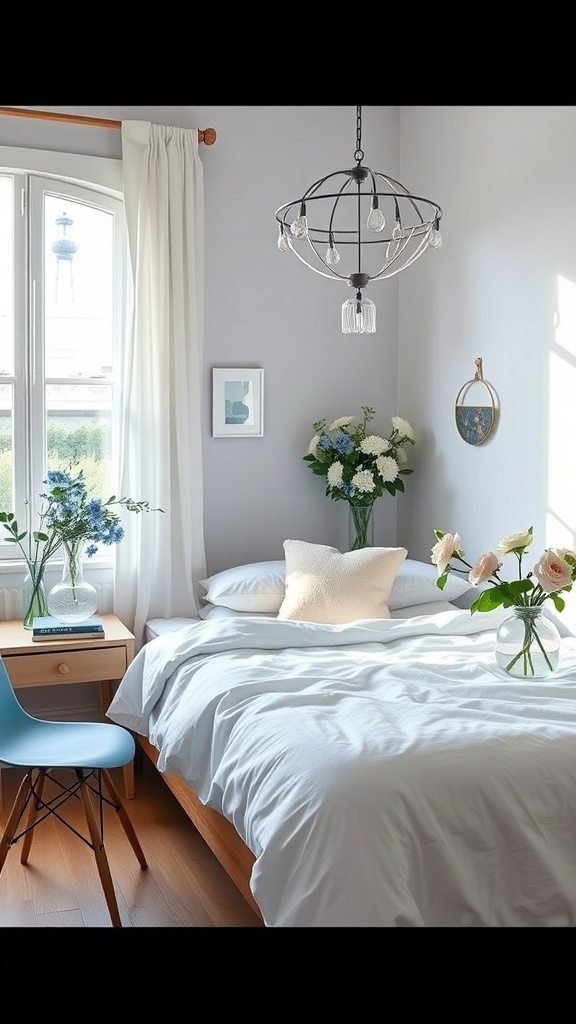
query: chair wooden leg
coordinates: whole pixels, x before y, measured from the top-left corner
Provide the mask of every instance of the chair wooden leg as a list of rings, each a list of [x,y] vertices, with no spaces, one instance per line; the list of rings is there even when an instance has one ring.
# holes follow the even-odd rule
[[[32,827],[38,816],[39,812],[37,805],[37,801],[41,799],[43,794],[46,777],[46,773],[38,769],[36,776],[36,790],[32,794],[29,806],[26,824],[27,831],[24,837],[20,860],[22,865],[27,863],[35,829]],[[31,774],[30,781],[31,788],[35,784]]]
[[[3,867],[10,849],[15,830],[23,811],[29,794],[31,789],[31,781],[28,772],[22,780],[0,839],[0,873]]]
[[[115,787],[109,772],[103,768],[102,773],[104,781],[116,810],[125,833],[135,853],[141,868],[145,869],[148,865],[143,851],[138,840],[130,819]]]
[[[113,927],[122,927],[116,896],[102,837],[96,820],[89,790],[87,784],[81,784],[80,791],[88,828],[95,855],[97,867]]]

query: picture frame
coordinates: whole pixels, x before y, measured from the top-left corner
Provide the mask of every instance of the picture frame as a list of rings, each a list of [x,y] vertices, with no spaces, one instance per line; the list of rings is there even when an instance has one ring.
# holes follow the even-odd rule
[[[237,368],[213,368],[212,375],[213,394],[212,417],[212,437],[262,437],[264,432],[263,417],[263,398],[264,370],[260,368],[235,367]]]

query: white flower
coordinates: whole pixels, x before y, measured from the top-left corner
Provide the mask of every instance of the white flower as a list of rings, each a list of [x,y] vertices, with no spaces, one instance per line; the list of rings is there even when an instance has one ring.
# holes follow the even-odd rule
[[[317,455],[317,447],[320,439],[318,435],[315,435],[311,440],[308,447],[308,454]]]
[[[439,576],[444,574],[451,559],[460,549],[461,541],[458,534],[445,533],[437,542],[431,550],[431,562],[437,566]]]
[[[335,462],[329,468],[327,474],[327,481],[330,487],[338,487],[341,485],[343,477],[343,465],[339,462]]]
[[[522,533],[515,533],[507,536],[499,541],[496,549],[497,553],[505,555],[517,549],[523,550],[531,544],[533,539],[533,534],[529,531]]]
[[[396,460],[399,465],[404,465],[407,461],[407,455],[406,451],[402,448],[396,448]]]
[[[359,447],[361,452],[368,455],[380,455],[389,449],[389,442],[377,435],[370,435],[362,440]]]
[[[392,424],[393,428],[400,436],[413,441],[414,439],[414,433],[410,423],[401,417],[395,415],[392,419]]]
[[[376,461],[376,466],[378,471],[384,482],[393,482],[399,474],[399,466],[395,459],[389,456],[380,456]]]
[[[342,417],[333,421],[329,427],[329,431],[333,431],[343,429],[349,426],[355,419],[355,417]]]
[[[353,475],[351,482],[352,487],[362,493],[371,493],[375,488],[375,482],[372,473],[368,470],[360,470]]]
[[[487,581],[501,568],[503,563],[499,561],[495,553],[490,551],[481,554],[476,561],[470,571],[468,576],[469,582],[474,586]]]

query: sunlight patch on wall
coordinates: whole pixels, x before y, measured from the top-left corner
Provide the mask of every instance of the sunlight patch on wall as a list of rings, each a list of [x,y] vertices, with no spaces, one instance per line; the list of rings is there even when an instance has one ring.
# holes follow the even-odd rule
[[[574,399],[576,392],[576,284],[558,274],[557,281],[557,303],[554,328],[554,349],[550,354],[549,362],[548,499],[548,511],[546,525],[546,545],[576,549],[576,475],[573,470],[576,460],[576,403]],[[573,619],[576,615],[576,594],[566,595],[566,613],[570,618],[570,625],[574,625]]]
[[[549,359],[549,394],[548,398],[549,418],[548,441],[548,519],[546,533],[546,544],[574,548],[576,540],[576,474],[571,470],[576,460],[576,405],[574,398],[576,391],[576,284],[564,277],[557,275],[557,298],[554,331],[554,344]]]

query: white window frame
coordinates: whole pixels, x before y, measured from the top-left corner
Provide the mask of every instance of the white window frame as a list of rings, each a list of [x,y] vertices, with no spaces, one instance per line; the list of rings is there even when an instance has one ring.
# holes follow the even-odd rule
[[[0,146],[0,172],[17,175],[33,175],[38,179],[45,179],[48,185],[54,180],[54,190],[58,190],[57,182],[98,192],[120,203],[123,201],[122,182],[122,160],[118,159]],[[44,457],[43,446],[36,431],[33,450],[28,437],[29,453],[22,452],[22,440],[24,429],[24,410],[14,408],[14,459],[28,459],[28,479],[20,482],[15,494],[15,508],[21,509],[24,498],[29,498],[32,527],[37,523],[37,508],[40,502],[38,480],[42,480],[44,469]],[[14,545],[6,545],[1,537],[0,542],[0,571],[5,585],[20,585],[26,570],[25,563]],[[122,363],[119,341],[123,335],[128,314],[125,309],[118,309],[116,315],[115,329],[116,349],[114,363],[113,393],[117,400],[122,378]],[[127,295],[128,246],[124,230],[119,230],[115,243],[118,247],[118,279],[114,286],[122,286]],[[92,569],[86,567],[86,577],[90,578],[90,572],[105,573],[105,582],[113,577],[114,551],[92,559]],[[45,398],[42,372],[34,385],[28,383],[27,398],[44,411]],[[16,369],[21,374],[24,354],[16,352]],[[23,528],[28,527],[18,514],[19,525]],[[22,486],[28,491],[26,495],[21,494]],[[119,419],[114,416],[114,427]],[[15,193],[15,205],[18,198]]]

